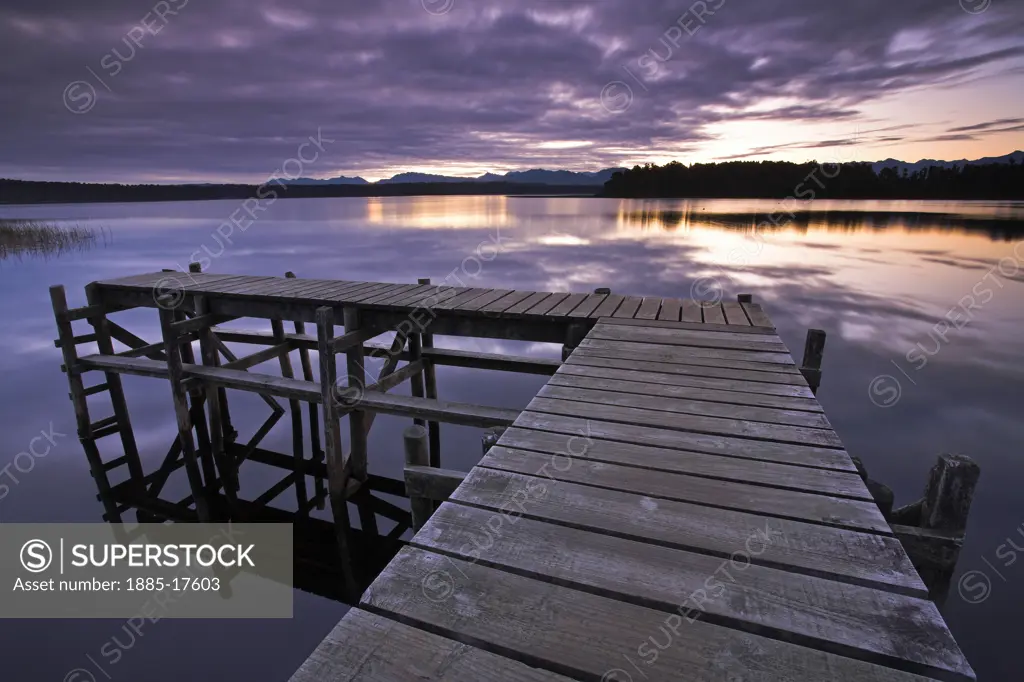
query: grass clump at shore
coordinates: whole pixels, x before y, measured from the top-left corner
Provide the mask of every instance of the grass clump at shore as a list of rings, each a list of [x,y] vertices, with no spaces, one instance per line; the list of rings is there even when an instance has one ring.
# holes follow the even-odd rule
[[[100,235],[96,229],[74,225],[66,225],[34,220],[0,218],[0,259],[30,255],[51,255],[92,247]]]

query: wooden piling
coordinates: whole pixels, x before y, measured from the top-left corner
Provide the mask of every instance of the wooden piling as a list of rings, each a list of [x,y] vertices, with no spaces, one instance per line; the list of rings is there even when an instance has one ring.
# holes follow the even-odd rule
[[[315,311],[320,369],[320,382],[324,430],[324,441],[328,480],[328,491],[343,575],[347,593],[354,596],[358,591],[351,564],[351,544],[349,536],[350,525],[347,504],[349,470],[343,454],[336,397],[333,392],[337,379],[336,357],[333,349],[334,329],[333,310],[329,307],[320,307]]]
[[[566,330],[565,341],[562,348],[562,362],[565,362],[586,335],[589,329],[587,325],[579,323],[570,323]]]
[[[319,421],[319,414],[317,405],[310,401],[307,406],[311,447],[311,458],[314,463],[323,462],[324,454],[320,444]],[[307,347],[300,344],[299,349],[300,363],[305,381],[314,381],[309,351]],[[315,476],[314,481],[314,497],[316,508],[322,511],[325,507],[325,486],[323,477]],[[305,335],[305,323],[301,321],[294,321],[294,330],[296,335]],[[285,273],[285,278],[296,278],[294,272],[289,271]]]
[[[737,302],[742,304],[743,303],[753,303],[753,296],[747,292],[743,294],[738,294],[737,298]]]
[[[440,432],[439,421],[428,421],[427,424],[429,444],[430,466],[441,467],[440,438]],[[425,386],[425,397],[429,399],[437,399],[436,370],[436,365],[430,358],[423,359],[424,367],[423,375]],[[420,334],[421,348],[433,349],[433,334],[425,333]],[[430,278],[418,278],[417,283],[421,285],[427,285],[431,284]]]
[[[308,515],[309,508],[305,477],[305,462],[304,458],[301,407],[300,401],[292,397],[289,401],[289,409],[291,421],[292,447],[294,461],[295,487],[297,507],[302,516]],[[280,369],[283,377],[287,379],[294,379],[294,373],[290,357],[288,342],[286,338],[282,319],[272,319],[271,324],[275,347],[284,348],[279,355]]]
[[[403,434],[406,466],[429,466],[428,434],[426,429],[419,425],[413,425],[406,428]],[[413,531],[418,532],[429,518],[433,511],[433,505],[430,499],[419,497],[410,497],[410,502],[412,514]]]
[[[488,452],[498,441],[505,430],[503,427],[493,427],[486,430],[482,438],[482,455],[486,456]]]
[[[809,329],[806,336],[804,352],[800,370],[807,381],[812,391],[816,393],[821,381],[821,367],[826,337],[826,332],[819,329]]]
[[[172,296],[167,296],[158,301],[160,322],[167,359],[167,367],[182,453],[187,476],[190,486],[198,517],[201,522],[212,522],[212,515],[199,466],[195,445],[192,434],[193,425],[189,412],[188,397],[182,383],[182,344],[172,326],[175,321],[175,313],[170,307],[174,302]]]

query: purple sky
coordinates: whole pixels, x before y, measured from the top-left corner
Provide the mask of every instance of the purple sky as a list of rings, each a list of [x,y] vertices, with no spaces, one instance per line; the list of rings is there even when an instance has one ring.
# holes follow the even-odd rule
[[[323,147],[304,146],[304,176],[361,175],[371,180],[405,170],[465,175],[540,167],[586,170],[676,159],[687,162],[745,158],[856,160],[982,157],[1007,153],[1024,145],[1024,0],[998,0],[539,0],[3,0],[0,15],[0,177],[94,181],[261,180],[275,173],[319,129]]]

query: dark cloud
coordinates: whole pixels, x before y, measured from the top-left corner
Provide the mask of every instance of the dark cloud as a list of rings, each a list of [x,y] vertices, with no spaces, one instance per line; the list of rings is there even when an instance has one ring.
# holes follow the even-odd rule
[[[334,140],[305,174],[356,173],[395,167],[434,167],[445,162],[502,169],[551,166],[591,170],[654,153],[682,155],[717,137],[714,125],[734,121],[833,122],[850,128],[868,104],[908,89],[955,84],[1017,68],[1024,53],[1024,4],[995,2],[983,15],[968,15],[953,1],[825,3],[815,0],[708,0],[702,4],[718,10],[700,20],[678,0],[525,0],[513,3],[490,0],[167,0],[143,4],[134,0],[6,0],[0,8],[0,176],[100,180],[187,178],[258,180],[274,173],[311,134]],[[633,92],[627,111],[615,113],[617,102],[600,98],[604,87],[619,80]],[[850,140],[812,141],[757,150],[814,149]],[[978,125],[983,132],[1021,121],[1006,119]],[[88,104],[92,87],[97,100],[87,114],[68,111]]]
[[[1002,128],[1012,130],[1021,127],[1013,125],[1024,123],[1024,118],[1005,118],[971,125],[957,127],[949,129],[950,133],[985,130],[989,130],[995,128],[1001,128],[1005,126],[1014,126],[1010,128]]]

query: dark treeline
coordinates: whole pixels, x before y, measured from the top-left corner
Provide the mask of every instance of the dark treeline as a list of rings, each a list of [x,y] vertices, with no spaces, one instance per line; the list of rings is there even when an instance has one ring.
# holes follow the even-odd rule
[[[373,184],[367,185],[287,185],[277,182],[269,182],[262,185],[229,184],[179,185],[137,185],[32,181],[0,179],[0,204],[178,201],[265,198],[307,198],[430,195],[519,195],[532,194],[555,195],[593,195],[600,187],[570,186],[498,182]]]
[[[674,198],[784,198],[808,199],[821,198],[857,199],[1024,199],[1024,164],[969,165],[949,168],[934,166],[914,173],[901,173],[890,167],[876,174],[869,163],[821,164],[814,162],[800,164],[772,161],[738,161],[716,164],[694,164],[688,167],[676,161],[660,166],[649,164],[614,174],[599,195],[611,197]]]

